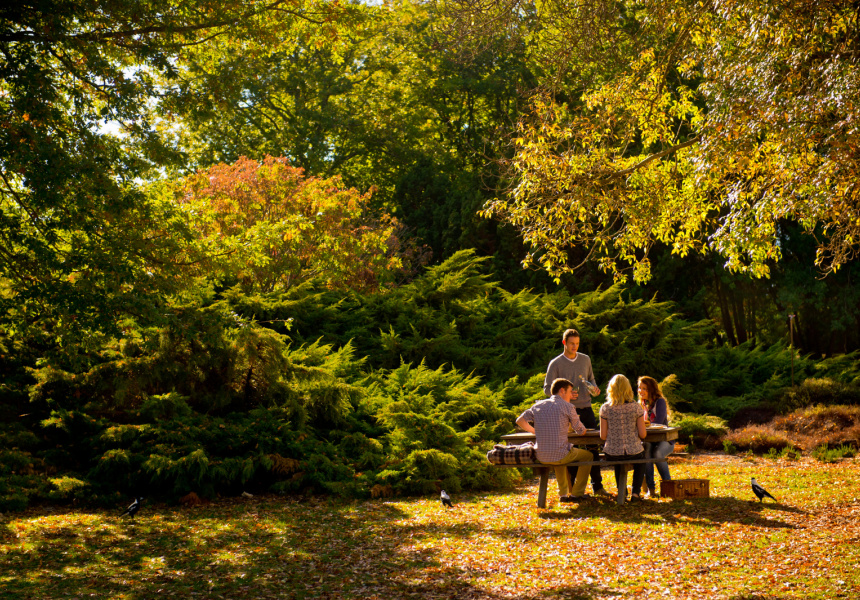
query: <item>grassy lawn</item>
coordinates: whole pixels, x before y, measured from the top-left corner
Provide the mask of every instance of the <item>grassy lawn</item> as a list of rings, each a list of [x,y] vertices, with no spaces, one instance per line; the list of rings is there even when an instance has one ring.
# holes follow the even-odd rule
[[[530,481],[512,492],[454,495],[455,509],[445,511],[437,499],[391,499],[357,502],[263,498],[222,501],[192,508],[145,505],[134,524],[111,513],[46,508],[0,516],[0,598],[151,598],[159,596],[211,598],[583,598],[855,598],[860,589],[860,463],[851,459],[834,464],[718,456],[699,456],[672,466],[673,478],[710,478],[711,499],[683,501],[664,499],[617,507],[609,499],[559,506],[555,482],[551,480],[547,510],[536,509],[537,481]],[[754,475],[780,502],[757,503],[748,483]],[[605,470],[611,490],[615,479]]]

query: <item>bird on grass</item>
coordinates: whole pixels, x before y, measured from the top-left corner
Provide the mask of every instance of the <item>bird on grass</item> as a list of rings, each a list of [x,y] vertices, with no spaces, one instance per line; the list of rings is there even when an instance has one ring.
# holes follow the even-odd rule
[[[452,508],[453,506],[451,499],[447,492],[443,489],[441,492],[441,501],[443,505],[447,507]]]
[[[134,501],[127,507],[123,513],[121,513],[120,517],[127,515],[131,517],[132,521],[134,520],[134,516],[140,509],[143,498],[141,497],[136,497]]]
[[[764,497],[768,497],[776,501],[774,497],[757,482],[755,478],[751,478],[751,484],[753,493],[757,496],[760,502],[762,502]]]

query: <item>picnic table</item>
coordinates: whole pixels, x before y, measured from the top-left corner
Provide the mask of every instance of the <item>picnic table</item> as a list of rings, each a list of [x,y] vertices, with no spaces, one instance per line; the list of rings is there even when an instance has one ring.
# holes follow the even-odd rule
[[[540,476],[540,484],[538,498],[538,508],[545,508],[548,482],[550,472],[554,469],[555,465],[545,465],[540,463],[532,464],[508,465],[498,465],[496,466],[527,467],[535,469]],[[655,425],[651,425],[646,428],[646,438],[642,441],[649,442],[671,441],[678,439],[678,428]],[[577,446],[596,446],[604,444],[597,429],[587,429],[584,434],[569,433],[568,437],[569,441]],[[535,441],[535,434],[522,431],[502,436],[502,440],[508,445],[518,445]],[[572,462],[567,464],[567,468],[576,468],[583,465],[597,465],[601,468],[614,467],[618,462],[602,460]],[[666,461],[666,458],[660,459],[640,459],[628,461],[622,464],[652,463]]]

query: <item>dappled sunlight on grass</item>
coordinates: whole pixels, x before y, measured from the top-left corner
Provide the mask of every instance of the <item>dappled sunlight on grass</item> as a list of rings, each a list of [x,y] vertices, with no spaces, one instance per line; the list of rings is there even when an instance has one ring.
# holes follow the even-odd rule
[[[350,502],[321,499],[300,500],[270,497],[222,501],[189,509],[146,504],[133,523],[111,513],[37,510],[0,516],[0,596],[21,598],[97,597],[130,598],[156,597],[339,598],[646,598],[751,597],[765,589],[771,598],[833,598],[855,596],[860,590],[858,543],[860,539],[860,466],[855,460],[827,466],[813,461],[793,461],[713,455],[671,464],[674,478],[709,478],[712,498],[683,501],[653,500],[618,507],[608,498],[568,505],[560,504],[552,481],[546,510],[536,508],[536,480],[511,491],[454,495],[455,508],[444,509],[437,497]],[[755,476],[779,501],[759,503],[750,491],[749,478]],[[615,481],[611,475],[605,480],[611,490]]]

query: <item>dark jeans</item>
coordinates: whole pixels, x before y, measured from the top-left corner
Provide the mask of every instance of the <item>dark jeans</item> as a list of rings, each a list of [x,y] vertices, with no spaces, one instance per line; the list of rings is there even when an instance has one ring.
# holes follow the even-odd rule
[[[654,467],[656,466],[662,481],[672,480],[667,462],[657,462],[645,464],[645,481],[647,486],[652,492],[656,491],[655,486]],[[664,458],[673,452],[675,447],[675,441],[650,442],[643,442],[647,458]]]
[[[644,451],[634,455],[606,455],[606,460],[623,463],[614,466],[616,483],[619,493],[623,493],[626,497],[627,473],[627,468],[622,461],[640,459],[645,459],[645,453]],[[645,463],[633,464],[633,482],[632,493],[637,496],[640,494],[645,472]]]
[[[599,424],[591,406],[575,409],[583,425],[589,429],[599,429]],[[603,488],[601,472],[599,465],[593,465],[590,474],[593,492]],[[600,460],[600,446],[588,446],[585,449],[592,453],[594,462]]]

